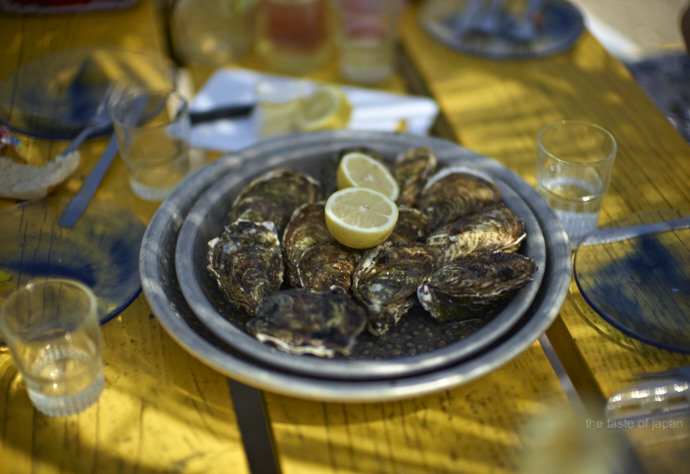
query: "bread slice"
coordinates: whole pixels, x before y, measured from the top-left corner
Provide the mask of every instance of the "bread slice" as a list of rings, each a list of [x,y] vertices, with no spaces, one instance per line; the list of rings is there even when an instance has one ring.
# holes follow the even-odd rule
[[[43,198],[73,173],[80,163],[80,154],[78,150],[66,155],[59,155],[52,161],[43,166],[35,166],[15,161],[9,158],[0,156],[0,197],[21,200],[31,200]]]

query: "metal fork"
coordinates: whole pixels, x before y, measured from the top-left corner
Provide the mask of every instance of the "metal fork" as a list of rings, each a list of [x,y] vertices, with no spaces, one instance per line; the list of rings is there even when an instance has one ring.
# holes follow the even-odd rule
[[[66,155],[76,150],[86,138],[94,134],[105,130],[111,126],[111,121],[109,109],[109,105],[114,87],[112,82],[106,89],[101,100],[96,109],[94,115],[90,118],[85,127],[59,155]]]

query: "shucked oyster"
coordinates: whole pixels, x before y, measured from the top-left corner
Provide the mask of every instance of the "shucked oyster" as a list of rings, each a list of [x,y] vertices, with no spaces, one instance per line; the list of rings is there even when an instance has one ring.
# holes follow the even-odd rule
[[[347,293],[351,287],[353,273],[361,257],[361,253],[357,250],[346,247],[334,241],[314,245],[302,253],[296,264],[297,286],[317,290],[331,291],[340,290]]]
[[[305,203],[314,202],[322,198],[322,189],[320,183],[307,174],[296,170],[273,170],[262,175],[254,180],[242,190],[233,203],[230,213],[230,221],[247,220],[257,222],[272,221],[280,234],[295,210]]]
[[[313,203],[304,204],[294,212],[283,233],[283,237],[281,241],[286,264],[286,268],[288,280],[293,287],[304,286],[297,280],[297,264],[304,252],[314,245],[335,241],[325,224],[324,201]]]
[[[430,274],[417,289],[417,297],[422,306],[436,319],[443,322],[450,321],[458,321],[487,316],[493,305],[502,300],[531,281],[536,268],[535,261],[518,253],[493,252],[476,254],[456,259]]]
[[[283,279],[284,268],[282,254],[278,237],[274,224],[270,222],[259,223],[241,220],[228,224],[221,236],[209,241],[208,263],[207,268],[229,301],[250,314],[254,314],[255,308],[266,297],[278,291]]]
[[[392,171],[400,189],[400,193],[397,201],[398,205],[411,207],[415,205],[418,196],[425,184],[428,178],[435,172],[438,161],[436,156],[430,148],[426,147],[421,147],[408,150],[399,156],[396,160],[392,167]]]
[[[352,286],[352,292],[356,299],[367,307],[368,331],[377,336],[382,335],[395,325],[414,303],[414,294],[421,281],[433,270],[434,258],[421,243],[402,243],[386,242],[365,253],[354,272]]]
[[[509,252],[517,250],[526,235],[523,221],[509,208],[503,202],[482,209],[472,214],[439,228],[427,237],[426,242],[429,249],[436,258],[438,267],[459,257],[478,252],[495,251],[499,250]]]
[[[365,311],[348,294],[342,293],[319,292],[305,289],[288,289],[272,295],[265,299],[256,310],[256,318],[247,323],[247,330],[260,341],[274,343],[278,349],[296,354],[310,354],[330,358],[337,354],[346,355],[350,353],[358,335],[364,330],[366,323]]]
[[[440,171],[429,180],[417,200],[417,207],[428,215],[433,229],[475,212],[484,207],[501,201],[501,193],[497,186],[489,179],[465,169],[449,167]]]

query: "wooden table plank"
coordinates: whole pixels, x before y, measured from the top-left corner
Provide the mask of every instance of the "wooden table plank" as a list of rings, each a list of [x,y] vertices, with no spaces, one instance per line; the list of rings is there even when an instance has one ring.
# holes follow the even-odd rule
[[[209,368],[187,353],[168,336],[152,314],[144,296],[140,295],[126,310],[103,326],[106,386],[97,404],[79,414],[63,418],[45,417],[34,410],[27,396],[23,381],[14,368],[7,348],[0,348],[0,469],[15,472],[133,472],[137,471],[232,472],[249,472],[226,377]],[[132,8],[120,11],[57,15],[23,16],[3,14],[0,18],[0,39],[5,50],[0,67],[0,78],[4,78],[21,65],[51,52],[82,45],[113,46],[166,53],[155,1],[142,0]],[[128,188],[124,163],[116,159],[96,194],[96,199],[115,203],[130,210],[144,222],[148,222],[159,205],[136,198]],[[77,191],[105,147],[107,139],[93,139],[81,146],[82,163],[73,176],[54,193],[54,197],[69,197]],[[0,209],[16,203],[10,200],[0,200]]]
[[[266,393],[266,399],[283,473],[364,472],[395,472],[416,473],[441,472],[514,472],[520,468],[522,451],[535,442],[524,429],[534,418],[555,408],[564,413],[571,409],[539,345],[535,343],[524,353],[503,367],[472,383],[453,389],[422,397],[394,402],[359,404],[319,403]]]

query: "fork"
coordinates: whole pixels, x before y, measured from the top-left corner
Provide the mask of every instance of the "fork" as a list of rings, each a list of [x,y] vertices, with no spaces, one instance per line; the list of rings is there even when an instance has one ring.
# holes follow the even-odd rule
[[[675,368],[663,371],[655,372],[647,372],[635,373],[634,375],[639,378],[647,379],[652,378],[660,378],[673,377],[681,379],[685,381],[690,381],[690,365],[686,365]]]
[[[525,10],[522,15],[508,32],[509,36],[516,40],[526,42],[532,41],[537,36],[537,28],[535,24],[535,15],[541,12],[545,8],[546,0],[530,0]]]
[[[114,88],[114,84],[110,83],[104,92],[103,96],[94,113],[84,128],[59,155],[66,155],[76,150],[86,138],[95,133],[103,131],[111,126],[111,121],[109,109],[109,105]]]

